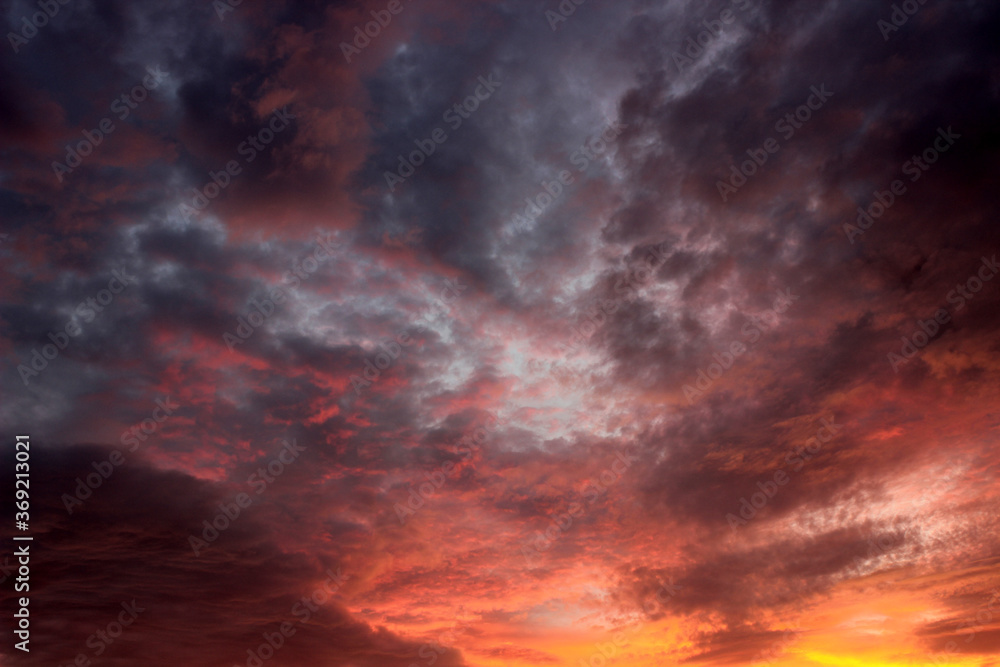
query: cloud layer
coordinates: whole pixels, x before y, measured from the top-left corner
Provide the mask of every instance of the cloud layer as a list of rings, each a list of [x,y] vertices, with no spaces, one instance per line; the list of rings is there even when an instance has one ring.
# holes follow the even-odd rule
[[[70,665],[79,654],[103,664],[276,665],[598,665],[610,641],[621,664],[923,665],[996,665],[1000,644],[996,585],[1000,287],[995,199],[1000,15],[991,3],[735,2],[324,2],[225,4],[70,2],[27,36],[36,6],[17,1],[4,8],[10,46],[0,60],[2,280],[0,414],[6,432],[31,435],[32,654],[2,646],[3,665]],[[99,638],[131,603],[143,609],[112,643]]]

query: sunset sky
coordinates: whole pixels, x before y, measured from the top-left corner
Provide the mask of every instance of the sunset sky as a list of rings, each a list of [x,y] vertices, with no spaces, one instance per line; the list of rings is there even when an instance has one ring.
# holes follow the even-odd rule
[[[0,354],[2,667],[307,667],[1000,666],[1000,125],[1000,5],[986,0],[472,0],[216,1],[14,0],[0,2]],[[15,645],[14,534],[31,535],[30,653]],[[14,441],[30,436],[30,531],[15,530]]]

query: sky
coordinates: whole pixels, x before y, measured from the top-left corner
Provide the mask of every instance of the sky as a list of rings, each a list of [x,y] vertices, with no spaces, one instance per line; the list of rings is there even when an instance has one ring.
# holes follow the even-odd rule
[[[4,0],[0,71],[0,419],[4,537],[0,547],[1,665],[267,667],[907,666],[1000,666],[1000,280],[997,182],[1000,6],[977,0],[484,0],[216,1]],[[31,476],[25,517],[15,513],[15,470]]]

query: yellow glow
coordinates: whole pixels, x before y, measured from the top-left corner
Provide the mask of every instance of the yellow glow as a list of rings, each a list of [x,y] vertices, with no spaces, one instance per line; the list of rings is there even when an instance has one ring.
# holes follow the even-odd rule
[[[958,661],[940,662],[933,660],[934,655],[928,655],[926,660],[915,662],[894,662],[875,660],[868,658],[844,657],[814,652],[807,652],[802,655],[811,663],[819,665],[828,665],[836,667],[978,667],[980,661],[967,657]]]

